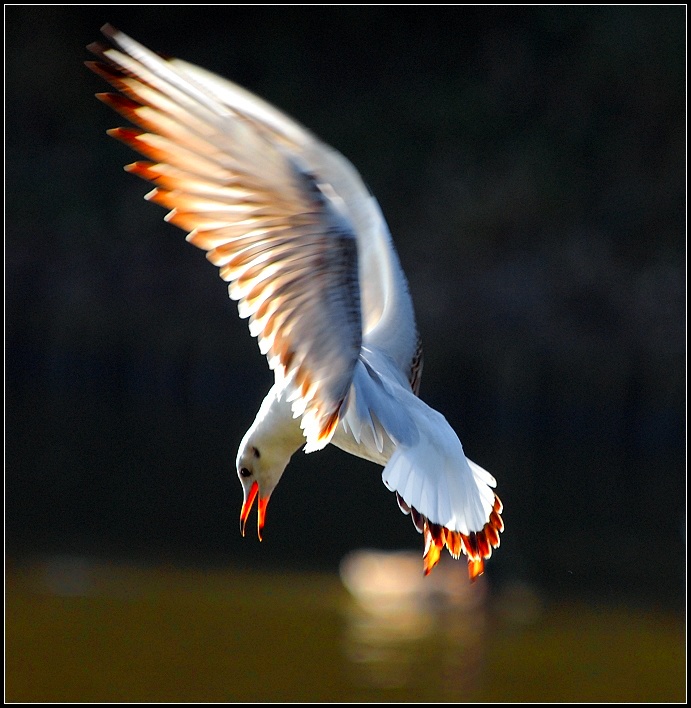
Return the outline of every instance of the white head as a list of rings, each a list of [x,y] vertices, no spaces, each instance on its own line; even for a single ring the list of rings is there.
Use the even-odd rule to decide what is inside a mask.
[[[276,396],[273,387],[262,404],[254,422],[241,441],[236,460],[236,470],[243,488],[243,503],[240,515],[240,528],[244,537],[246,522],[256,497],[258,497],[258,507],[257,526],[259,539],[261,540],[268,502],[294,452],[304,444],[304,438],[298,421],[293,418],[289,408],[281,396]]]

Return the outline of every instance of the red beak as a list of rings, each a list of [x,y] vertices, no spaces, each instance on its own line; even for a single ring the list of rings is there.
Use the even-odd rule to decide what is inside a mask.
[[[246,495],[240,513],[240,527],[241,533],[244,538],[246,522],[255,500],[257,498],[259,489],[257,481],[255,481]],[[264,526],[267,506],[270,496],[264,497],[260,496],[258,500],[257,525],[258,540],[262,541],[262,531]]]

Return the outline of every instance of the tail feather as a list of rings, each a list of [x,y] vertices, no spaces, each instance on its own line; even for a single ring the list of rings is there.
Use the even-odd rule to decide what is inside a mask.
[[[423,534],[425,545],[423,559],[425,575],[429,573],[440,560],[441,552],[445,546],[455,559],[463,553],[467,556],[469,573],[472,580],[484,572],[484,562],[499,544],[503,523],[501,519],[502,504],[494,492],[496,481],[491,474],[465,456],[462,445],[444,417],[411,395],[406,395],[405,403],[418,432],[412,444],[399,443],[381,474],[384,484],[396,493],[399,504],[403,511],[410,509],[414,524]]]
[[[445,546],[454,558],[463,553],[468,557],[470,577],[474,578],[483,572],[485,560],[499,544],[499,535],[503,529],[501,517],[502,505],[492,489],[497,485],[494,477],[482,467],[467,459],[460,441],[443,416],[415,396],[408,383],[380,373],[387,372],[385,361],[378,360],[374,354],[364,358],[362,354],[356,366],[347,409],[342,418],[345,435],[340,434],[333,442],[348,451],[384,464],[382,479],[388,489],[395,492],[401,511],[410,514],[414,525],[423,535],[425,543],[424,563],[425,573],[429,573],[439,560]]]
[[[441,553],[445,545],[453,558],[458,559],[462,552],[467,556],[469,576],[472,581],[484,572],[484,561],[491,557],[493,549],[499,547],[500,543],[499,533],[503,530],[503,522],[501,516],[502,504],[499,498],[495,493],[493,509],[490,518],[481,531],[465,535],[430,522],[412,507],[411,512],[413,517],[417,516],[416,528],[422,523],[425,545],[423,557],[425,575],[429,574],[439,561]],[[437,532],[440,527],[442,533]]]
[[[494,478],[482,468],[466,459],[461,443],[447,424],[443,430],[429,430],[428,434],[419,435],[417,444],[411,446],[399,445],[385,467],[382,476],[386,487],[398,493],[407,505],[415,508],[433,523],[466,535],[480,531],[489,520],[493,509],[495,496],[492,489],[496,484]]]

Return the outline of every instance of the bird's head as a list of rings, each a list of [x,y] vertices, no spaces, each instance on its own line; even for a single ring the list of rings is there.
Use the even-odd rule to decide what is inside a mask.
[[[259,540],[261,540],[269,498],[277,485],[290,459],[290,454],[277,454],[275,447],[262,445],[249,430],[239,448],[236,463],[237,474],[243,488],[243,502],[240,515],[240,527],[242,535],[245,535],[246,522],[255,500],[258,499],[257,522],[257,531]]]

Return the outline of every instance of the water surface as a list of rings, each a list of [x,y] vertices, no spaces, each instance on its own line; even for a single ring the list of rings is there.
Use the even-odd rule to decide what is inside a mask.
[[[683,618],[673,612],[622,605],[602,606],[584,602],[548,602],[531,588],[517,585],[492,593],[485,578],[470,586],[459,563],[441,564],[427,586],[420,584],[419,558],[400,557],[364,556],[338,574],[264,573],[233,569],[201,570],[105,563],[77,557],[58,557],[8,564],[6,575],[6,700],[13,702],[183,702],[350,701],[435,702],[586,701],[601,702],[683,701],[685,697],[685,643]]]

